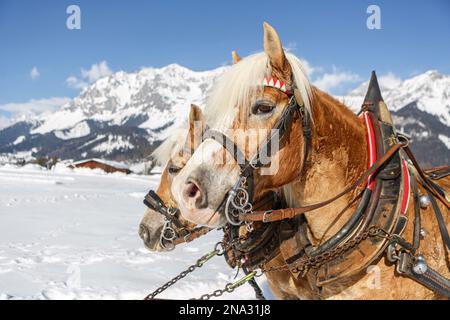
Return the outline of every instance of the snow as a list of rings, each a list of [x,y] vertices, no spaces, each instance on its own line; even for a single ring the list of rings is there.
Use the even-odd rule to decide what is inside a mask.
[[[439,134],[438,137],[446,146],[449,150],[450,148],[450,138],[448,136],[441,134]]]
[[[82,91],[79,96],[71,100],[60,109],[52,113],[38,117],[35,128],[30,132],[34,134],[42,134],[53,132],[60,139],[69,139],[89,135],[89,127],[84,121],[88,119],[110,124],[121,125],[138,116],[148,116],[148,120],[141,123],[138,127],[152,131],[156,141],[163,139],[167,136],[167,130],[157,131],[171,122],[173,126],[177,126],[186,118],[191,102],[203,106],[207,94],[217,77],[225,71],[227,67],[222,67],[208,71],[193,71],[176,64],[172,64],[161,68],[145,68],[138,71],[129,73],[121,71],[100,79]]]
[[[78,147],[78,149],[82,149],[106,137],[106,135],[101,135],[103,134],[99,135],[95,138],[94,139],[89,141],[82,145],[83,146]]]
[[[125,150],[134,149],[134,145],[127,140],[121,136],[117,136],[109,135],[107,141],[101,143],[94,147],[92,150],[98,152],[106,152],[104,153],[109,154],[111,153],[115,150]]]
[[[22,135],[18,137],[17,138],[13,143],[13,145],[17,145],[23,142],[26,138],[26,137]]]
[[[32,134],[43,134],[57,130],[68,129],[74,127],[78,123],[85,119],[82,109],[73,110],[69,110],[64,108],[47,116],[43,124],[32,130],[31,131]]]
[[[160,176],[148,176],[126,175],[119,173],[107,174],[99,170],[79,169],[73,170],[59,164],[52,172],[30,164],[20,168],[9,165],[0,166],[0,299],[140,299],[185,269],[204,253],[212,249],[221,236],[219,232],[214,232],[189,244],[179,246],[171,253],[153,253],[145,249],[137,234],[138,225],[144,210],[141,199],[150,187],[155,187]],[[162,298],[187,299],[222,288],[228,282],[233,280],[235,272],[228,267],[222,257],[216,257],[192,274],[161,294]],[[224,295],[223,298],[240,299],[254,299],[253,290],[247,284],[231,294]],[[267,284],[263,280],[262,286],[267,292]]]
[[[413,102],[417,102],[417,107],[421,110],[431,114],[437,116],[443,124],[450,126],[450,76],[441,74],[435,70],[430,70],[424,73],[403,81],[399,79],[392,80],[392,76],[379,76],[379,82],[382,95],[389,109],[396,111]],[[339,98],[354,111],[358,111],[363,101],[369,82],[367,81],[351,92],[346,96]]]
[[[107,128],[113,125],[144,129],[144,135],[149,144],[166,139],[177,128],[185,122],[191,103],[204,107],[206,98],[215,81],[228,67],[222,67],[207,71],[194,71],[176,64],[172,64],[161,68],[144,68],[135,72],[120,71],[98,80],[81,91],[80,95],[70,100],[59,110],[23,118],[32,124],[31,134],[42,134],[53,132],[56,137],[63,140],[85,137],[99,126]],[[378,76],[383,96],[390,110],[397,111],[409,103],[416,102],[419,109],[437,117],[445,126],[450,126],[450,75],[441,74],[434,69],[408,79],[403,80],[390,73]],[[106,156],[118,150],[136,150],[136,146],[121,138],[112,138],[116,131],[109,131],[113,136],[99,135],[87,142],[79,149],[87,154],[98,152]],[[359,111],[368,86],[368,80],[345,96],[337,97],[354,111]],[[89,127],[87,120],[95,121],[97,125]],[[97,140],[101,145],[96,145]]]
[[[73,127],[69,129],[62,131],[63,130],[60,131],[58,130],[54,132],[55,136],[60,139],[65,140],[76,138],[78,138],[86,136],[90,134],[90,128],[87,122],[84,121],[77,124]]]

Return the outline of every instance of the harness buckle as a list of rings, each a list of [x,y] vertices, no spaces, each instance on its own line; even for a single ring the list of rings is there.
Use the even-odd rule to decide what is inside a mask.
[[[189,242],[188,239],[191,235],[191,232],[189,232],[185,235],[184,235],[183,239],[185,243],[188,243]]]
[[[399,274],[403,274],[407,273],[411,270],[412,264],[412,258],[410,254],[406,252],[401,252],[399,256],[399,259],[397,264],[396,269]]]
[[[273,211],[274,210],[268,210],[264,212],[262,222],[264,223],[268,223],[269,221],[267,219],[267,215],[271,214]]]

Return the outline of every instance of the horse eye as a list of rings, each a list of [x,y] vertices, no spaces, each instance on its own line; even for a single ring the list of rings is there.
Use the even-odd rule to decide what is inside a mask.
[[[275,105],[267,101],[258,101],[260,102],[256,102],[252,107],[252,113],[256,115],[259,114],[267,114],[271,112],[275,109]]]
[[[168,167],[168,170],[169,174],[174,175],[172,174],[176,174],[182,169],[180,168],[172,165]]]

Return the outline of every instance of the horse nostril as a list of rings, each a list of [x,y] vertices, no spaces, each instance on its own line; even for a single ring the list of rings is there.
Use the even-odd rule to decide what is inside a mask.
[[[139,235],[142,240],[146,243],[149,241],[149,235],[150,231],[149,230],[144,224],[140,224],[139,229]]]
[[[207,205],[207,198],[206,194],[200,186],[200,185],[195,182],[191,181],[193,180],[189,180],[187,181],[183,191],[183,197],[185,201],[188,205],[189,207],[199,209],[205,208]]]
[[[187,186],[185,190],[185,193],[188,198],[192,198],[196,197],[197,194],[201,192],[200,191],[198,187],[195,183],[191,182],[189,182],[188,181]]]

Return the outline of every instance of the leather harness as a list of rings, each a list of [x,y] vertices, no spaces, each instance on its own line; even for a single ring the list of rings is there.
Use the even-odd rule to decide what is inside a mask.
[[[247,160],[236,144],[226,134],[208,128],[203,139],[211,138],[219,142],[234,157],[241,169],[241,176],[217,210],[224,208],[229,224],[224,228],[226,241],[230,241],[237,237],[240,224],[261,223],[256,230],[251,230],[249,239],[237,245],[226,255],[227,261],[231,266],[241,266],[249,271],[258,267],[267,272],[272,271],[264,268],[264,264],[280,252],[285,260],[287,269],[296,277],[307,277],[312,287],[319,292],[321,287],[359,274],[373,262],[385,254],[390,262],[396,263],[398,272],[445,296],[450,297],[450,281],[427,266],[422,256],[416,256],[415,253],[420,244],[420,210],[416,178],[427,191],[432,204],[445,245],[450,249],[450,238],[435,197],[449,209],[449,199],[445,192],[431,180],[441,178],[450,174],[447,166],[423,172],[409,148],[407,139],[396,133],[390,114],[382,98],[375,73],[373,72],[367,93],[360,113],[366,125],[369,144],[369,167],[357,180],[334,197],[318,203],[295,208],[286,208],[285,204],[272,205],[270,211],[265,208],[266,203],[259,206],[262,210],[258,210],[257,205],[252,205],[254,190],[255,171],[264,165],[260,159],[263,152],[271,156],[270,141],[275,138],[282,139],[289,130],[296,112],[302,121],[304,141],[303,164],[307,161],[311,135],[309,118],[302,105],[297,103],[295,89],[285,92],[291,99],[273,128],[278,130],[277,135],[272,134],[258,150],[254,156]],[[360,201],[351,217],[337,233],[324,243],[316,247],[312,245],[307,236],[307,223],[303,214],[324,207],[354,190],[364,182],[368,183],[360,196]],[[412,244],[401,237],[409,217],[405,216],[411,191],[414,196],[414,235]],[[318,263],[310,263],[314,266],[302,273],[298,265],[303,261],[313,262],[315,257]],[[166,216],[162,201],[156,206],[151,207]],[[273,198],[276,193],[272,192],[258,200]],[[168,221],[175,223],[175,215],[172,214]],[[149,194],[145,201],[151,200],[154,196]],[[376,229],[385,235],[380,237],[380,232],[372,232]],[[339,252],[336,257],[332,256],[332,252]],[[332,259],[326,259],[328,252]]]
[[[164,216],[165,220],[160,238],[160,246],[167,250],[171,250],[175,248],[175,246],[181,243],[188,243],[207,233],[213,229],[206,227],[199,227],[189,231],[180,221],[180,213],[178,208],[167,207],[159,196],[151,189],[146,195],[143,201],[146,206]]]
[[[382,99],[376,77],[373,73],[362,111],[368,130],[368,138],[375,137],[377,159],[363,175],[349,187],[334,197],[320,203],[302,207],[274,210],[270,212],[254,212],[241,218],[247,221],[265,221],[269,222],[283,220],[290,221],[281,224],[280,248],[288,268],[295,277],[307,277],[313,289],[319,292],[321,287],[349,278],[358,274],[387,251],[391,263],[396,263],[398,272],[445,296],[450,297],[450,281],[428,267],[422,256],[415,256],[415,252],[420,244],[420,209],[415,181],[416,175],[429,194],[445,245],[450,249],[450,239],[441,213],[433,196],[443,202],[448,209],[449,204],[444,191],[431,181],[420,168],[406,141],[396,133],[388,110]],[[325,206],[354,189],[368,178],[368,182],[357,209],[345,225],[325,243],[314,249],[306,236],[299,237],[298,228],[305,229],[306,221],[300,218],[302,214]],[[414,237],[412,245],[401,237],[407,222],[406,212],[410,193],[410,182],[412,186],[415,202]],[[322,258],[326,252],[331,254],[334,250],[340,252],[338,256],[317,264],[306,273],[299,273],[298,261],[314,261],[314,257]],[[390,237],[370,237],[366,236],[375,227],[384,231]],[[446,176],[449,171],[448,167],[428,172],[434,178]],[[419,265],[423,263],[424,269],[420,270]],[[407,156],[410,160],[411,165],[405,160]],[[358,245],[351,246],[351,242]],[[409,172],[413,172],[412,178]]]

